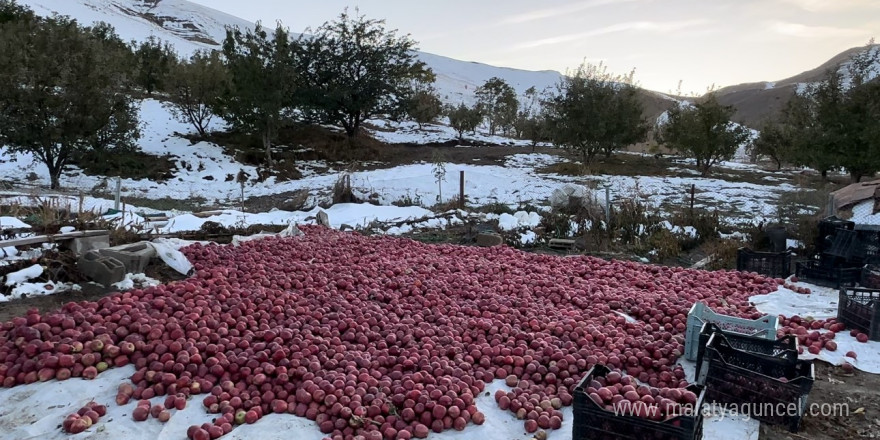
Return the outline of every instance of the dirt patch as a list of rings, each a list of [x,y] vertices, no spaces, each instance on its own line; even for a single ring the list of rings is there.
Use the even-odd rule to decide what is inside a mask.
[[[75,158],[74,164],[81,168],[84,174],[94,176],[118,177],[134,179],[148,179],[161,182],[173,178],[177,168],[173,156],[169,155],[160,156],[147,154],[140,151],[115,151],[111,153],[103,152],[85,152]]]
[[[824,405],[829,413],[834,406],[843,404],[848,410],[848,415],[845,410],[839,414],[824,416],[805,415],[799,433],[793,434],[781,427],[762,424],[760,438],[764,440],[797,440],[801,439],[828,440],[870,438],[880,438],[880,375],[866,373],[858,371],[851,377],[840,376],[840,368],[821,362],[816,362],[816,379],[808,400],[808,405]]]

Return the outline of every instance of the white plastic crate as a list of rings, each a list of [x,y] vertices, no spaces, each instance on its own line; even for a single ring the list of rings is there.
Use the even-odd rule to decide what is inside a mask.
[[[734,317],[718,314],[711,310],[705,303],[697,302],[692,307],[688,314],[685,347],[685,360],[696,361],[698,356],[700,331],[706,322],[710,322],[719,326],[723,331],[746,336],[763,338],[775,341],[778,317],[767,315],[755,320]]]

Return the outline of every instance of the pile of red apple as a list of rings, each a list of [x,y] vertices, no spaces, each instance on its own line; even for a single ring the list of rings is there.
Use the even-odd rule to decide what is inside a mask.
[[[75,413],[68,415],[62,423],[62,428],[66,433],[73,434],[77,434],[89,429],[92,425],[97,424],[100,418],[106,415],[106,407],[95,402],[91,401],[81,408]]]
[[[485,248],[422,244],[405,239],[368,237],[307,226],[303,237],[243,242],[240,246],[194,245],[183,250],[196,269],[189,280],[112,295],[95,302],[69,303],[56,313],[41,314],[34,310],[0,326],[0,383],[6,386],[73,377],[93,378],[107,367],[133,364],[137,372],[120,389],[117,404],[167,395],[175,397],[161,408],[138,405],[135,420],[155,411],[158,416],[195,394],[209,413],[219,414],[215,423],[190,427],[190,438],[217,438],[242,423],[252,423],[268,413],[289,413],[312,420],[331,439],[407,439],[484,422],[484,416],[475,405],[475,398],[495,379],[506,380],[512,392],[498,397],[498,404],[522,417],[526,428],[556,428],[563,418],[558,408],[572,404],[572,388],[593,364],[600,363],[658,389],[688,386],[676,361],[682,352],[688,309],[701,300],[719,313],[752,319],[761,316],[747,301],[750,296],[775,291],[779,281],[750,273],[698,271],[584,257],[562,257],[524,253],[507,247]]]

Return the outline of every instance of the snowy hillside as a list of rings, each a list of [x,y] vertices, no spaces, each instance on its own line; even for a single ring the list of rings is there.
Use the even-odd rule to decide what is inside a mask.
[[[184,0],[20,0],[21,4],[27,5],[40,15],[50,15],[55,13],[72,17],[84,24],[89,24],[100,21],[111,23],[124,40],[143,40],[152,35],[170,42],[180,54],[187,55],[199,49],[216,48],[225,36],[225,27],[229,25],[245,28],[252,27],[252,23],[219,11]],[[437,74],[436,87],[443,101],[453,104],[472,102],[474,90],[492,77],[503,78],[520,93],[533,86],[540,91],[555,84],[561,77],[560,73],[553,71],[531,71],[497,67],[479,63],[462,61],[427,53],[419,53],[420,58]]]
[[[219,45],[225,36],[225,27],[229,25],[243,27],[253,27],[252,23],[222,12],[183,0],[22,0],[18,2],[26,5],[40,15],[48,15],[57,14],[70,16],[86,26],[96,22],[105,22],[114,26],[121,37],[126,41],[133,40],[141,41],[153,35],[169,42],[182,54],[189,54],[197,50]]]

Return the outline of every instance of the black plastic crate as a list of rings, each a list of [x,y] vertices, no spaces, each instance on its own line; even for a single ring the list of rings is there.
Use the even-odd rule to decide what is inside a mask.
[[[826,254],[842,258],[845,260],[850,260],[858,251],[858,234],[856,231],[843,229],[838,229],[835,232],[831,241],[831,247],[823,252]]]
[[[852,259],[856,262],[868,264],[876,264],[880,263],[880,231],[870,230],[859,230],[857,233],[857,244]]]
[[[820,262],[812,260],[810,261],[798,262],[796,265],[796,276],[799,278],[814,284],[827,287],[838,288],[855,284],[861,279],[862,267],[828,267],[819,263]]]
[[[786,335],[779,339],[775,340],[769,340],[765,338],[757,338],[724,331],[715,324],[707,322],[703,326],[700,333],[699,340],[699,346],[696,363],[696,376],[699,376],[706,345],[713,334],[719,333],[723,335],[731,346],[739,350],[759,355],[762,355],[785,360],[792,363],[796,362],[798,358],[798,338],[794,335]]]
[[[748,412],[751,417],[770,424],[784,425],[792,432],[797,432],[807,407],[807,400],[815,379],[815,373],[812,361],[797,360],[793,363],[785,359],[753,354],[734,348],[723,334],[715,333],[710,338],[707,344],[697,383],[706,387],[706,403],[712,403],[724,406],[734,406],[740,414]]]
[[[817,252],[821,253],[830,248],[831,242],[828,238],[836,233],[837,229],[850,230],[854,230],[855,223],[851,221],[841,219],[834,216],[831,216],[820,221],[818,227],[818,234],[816,244]]]
[[[752,272],[775,278],[787,278],[791,273],[791,265],[792,257],[790,252],[755,252],[748,248],[740,248],[737,252],[737,271]]]
[[[866,288],[876,289],[880,289],[880,266],[870,265],[866,265],[862,271],[862,277],[860,283],[861,287]]]
[[[849,328],[856,329],[868,335],[869,340],[880,341],[880,289],[856,288],[841,288],[839,298],[837,319]]]
[[[612,370],[603,365],[595,365],[575,387],[573,404],[574,414],[572,440],[698,440],[702,439],[703,421],[703,406],[705,391],[702,387],[692,386],[687,388],[698,396],[694,410],[687,414],[661,421],[654,421],[627,415],[617,415],[612,411],[608,411],[592,400],[587,394],[588,383],[595,377],[603,377]]]

